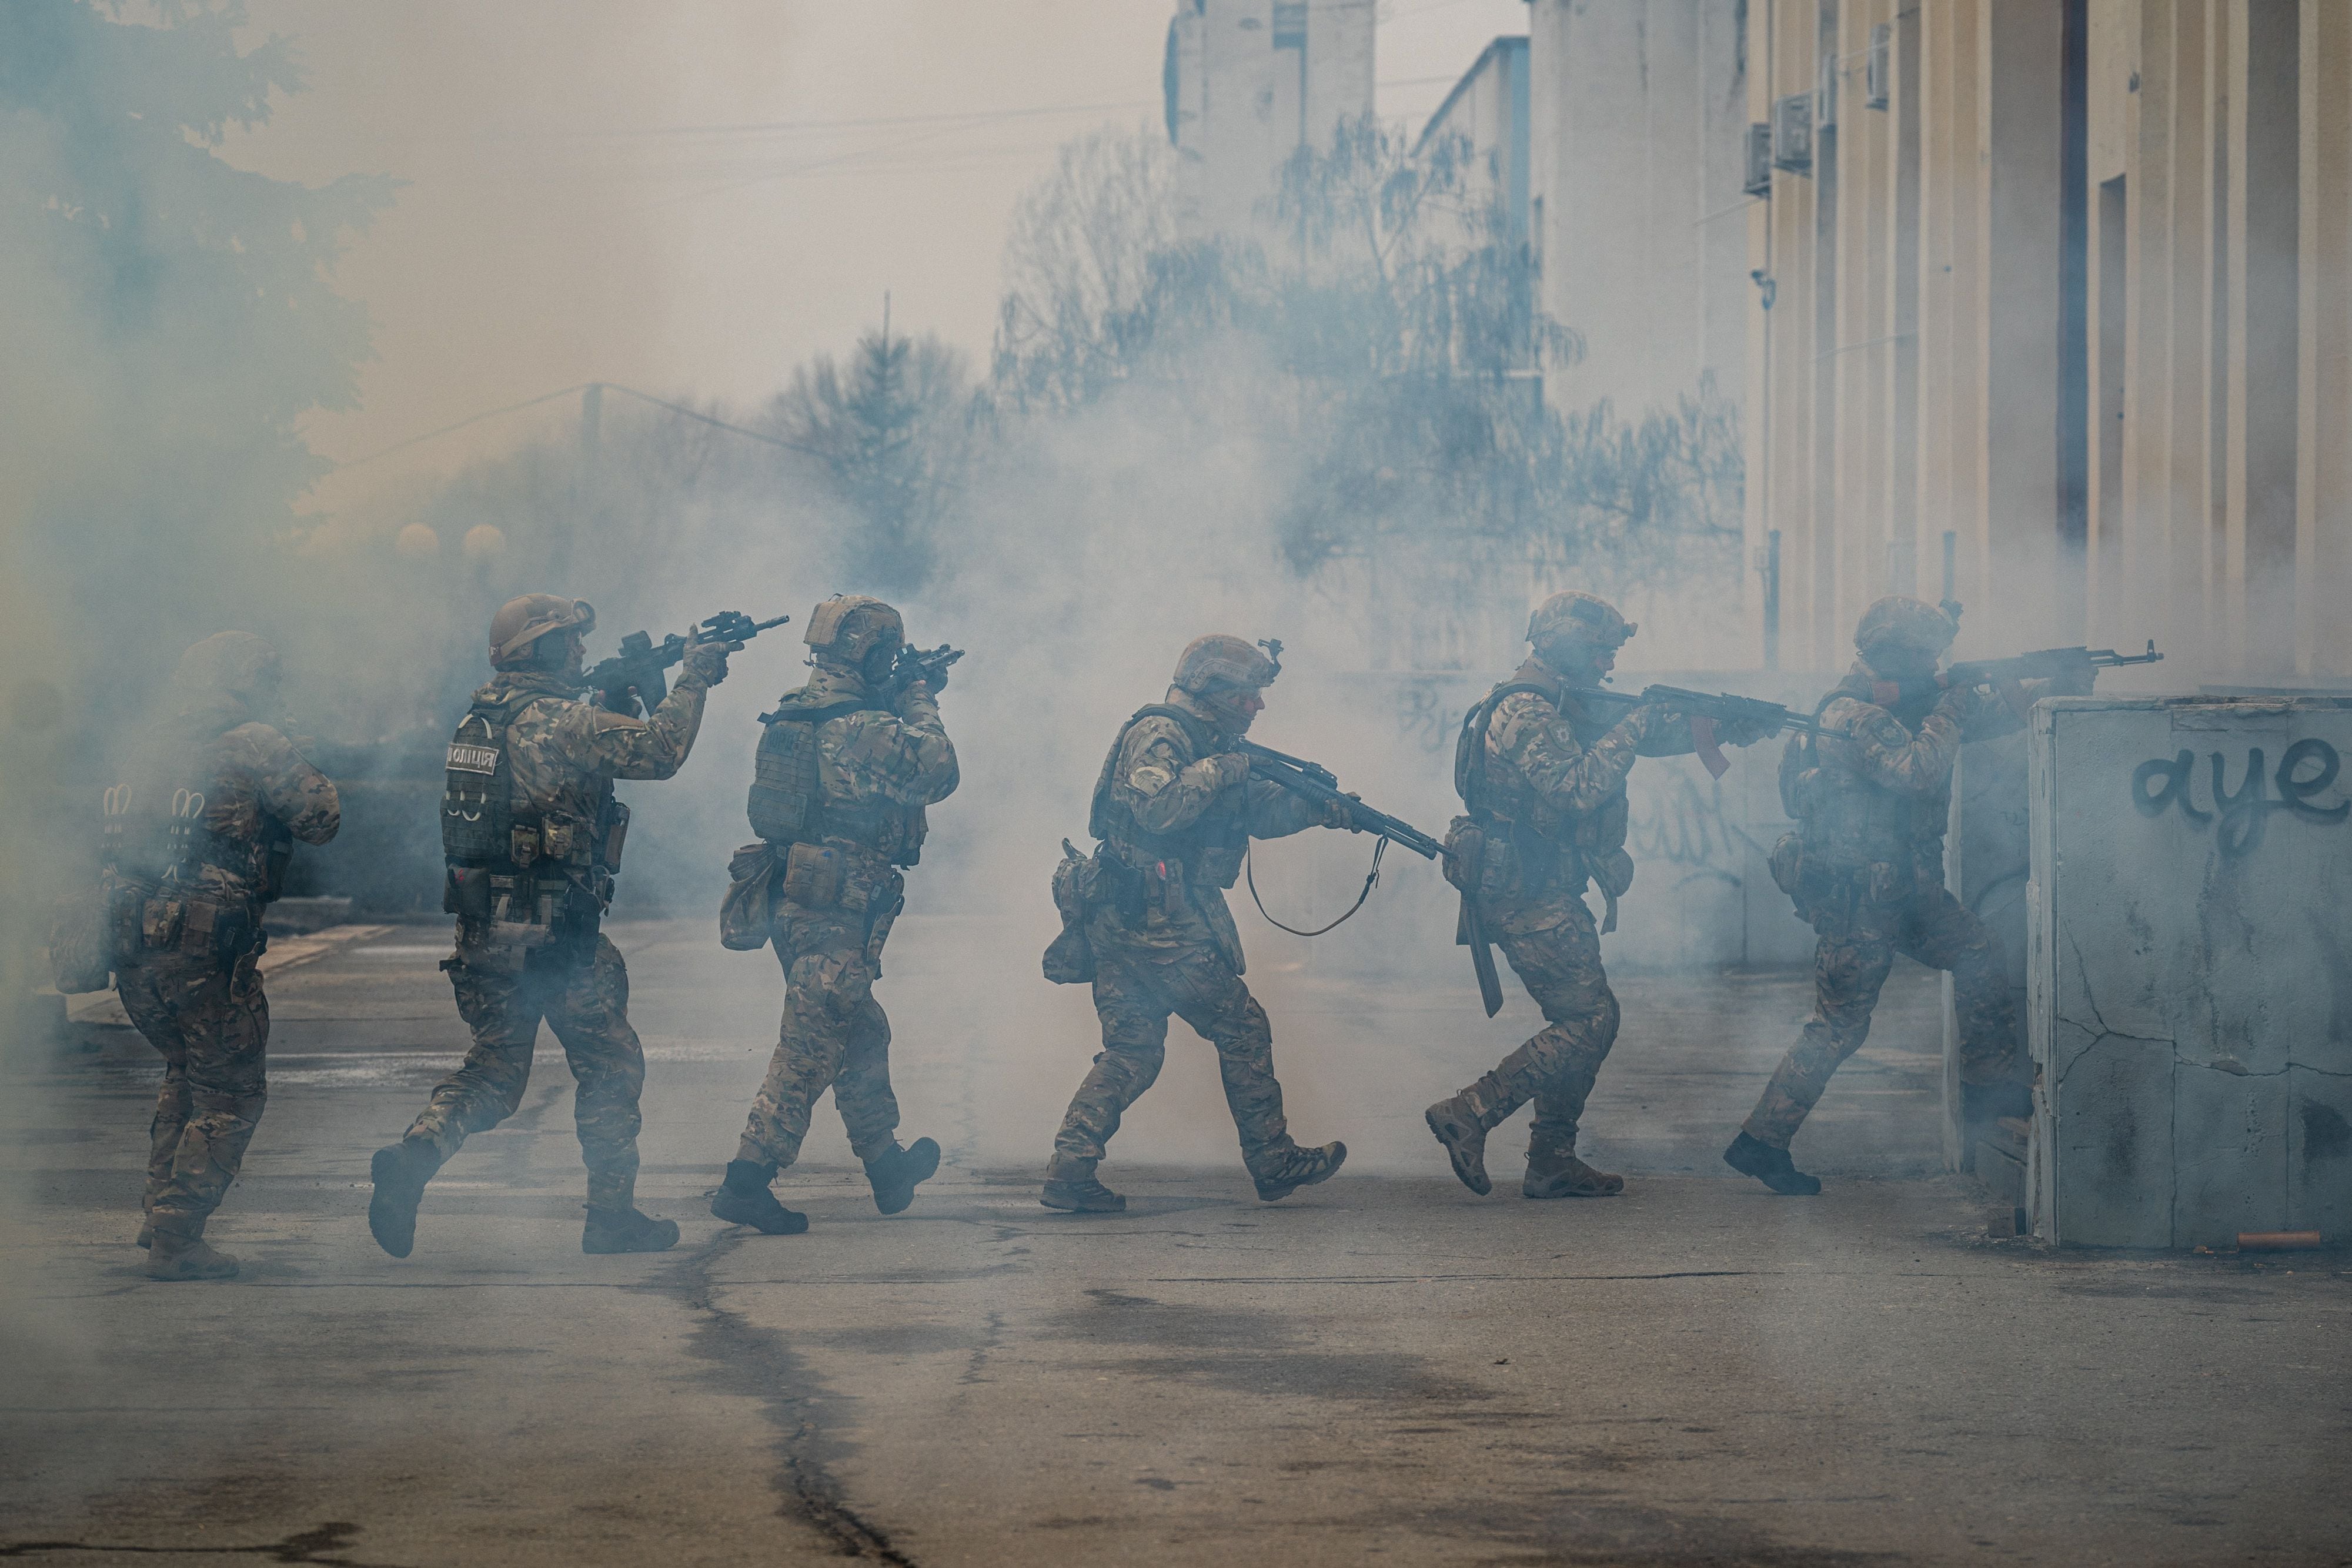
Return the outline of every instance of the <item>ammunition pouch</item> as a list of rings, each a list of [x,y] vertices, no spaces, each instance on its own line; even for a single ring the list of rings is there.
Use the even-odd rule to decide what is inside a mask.
[[[147,896],[135,887],[115,887],[109,894],[108,936],[113,962],[117,967],[137,964],[148,953],[174,953],[232,966],[260,952],[265,941],[255,905],[241,902],[231,904],[194,897]]]
[[[1452,820],[1444,846],[1442,870],[1447,883],[1467,896],[1477,896],[1482,885],[1486,847],[1486,831],[1475,818],[1458,815]]]
[[[793,843],[783,851],[783,874],[779,893],[781,901],[813,912],[834,908],[843,902],[846,870],[842,851],[823,844]]]
[[[1103,862],[1101,857],[1082,857],[1066,838],[1063,842],[1065,856],[1054,868],[1051,885],[1052,896],[1063,927],[1044,953],[1043,976],[1054,984],[1080,984],[1093,981],[1097,967],[1085,927]]]
[[[730,859],[729,869],[730,883],[722,898],[719,913],[720,946],[731,951],[755,951],[766,946],[772,923],[777,861],[775,847],[763,840],[740,848]]]

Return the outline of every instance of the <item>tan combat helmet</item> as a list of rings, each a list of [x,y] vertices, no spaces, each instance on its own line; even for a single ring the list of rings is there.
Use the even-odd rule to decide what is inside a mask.
[[[277,650],[264,639],[246,632],[231,631],[213,634],[193,644],[180,658],[173,678],[176,685],[190,691],[218,691],[244,697],[266,696],[275,693],[280,679],[280,661]]]
[[[1937,606],[1908,596],[1887,596],[1871,603],[1860,620],[1854,637],[1855,647],[1868,659],[1873,647],[1887,643],[1931,655],[1938,655],[1954,642],[1958,629],[1951,618]]]
[[[548,633],[572,628],[583,634],[593,630],[596,616],[593,606],[586,601],[532,592],[509,601],[494,614],[488,632],[488,657],[493,668],[505,669],[528,665],[532,660],[537,641]]]
[[[1263,689],[1279,674],[1279,643],[1254,645],[1236,636],[1213,633],[1195,640],[1185,648],[1177,664],[1171,684],[1196,696],[1210,696],[1237,688]]]
[[[1528,641],[1538,649],[1565,638],[1576,638],[1590,644],[1597,651],[1613,652],[1634,635],[1638,625],[1626,621],[1614,606],[1597,596],[1578,591],[1563,591],[1550,595],[1532,613],[1527,634]]]
[[[876,646],[895,650],[905,643],[903,620],[898,611],[885,601],[869,596],[836,594],[821,602],[810,615],[803,640],[821,658],[858,669]]]

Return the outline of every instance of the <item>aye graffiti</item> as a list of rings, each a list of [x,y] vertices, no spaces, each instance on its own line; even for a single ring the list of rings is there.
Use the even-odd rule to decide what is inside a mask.
[[[2340,770],[2340,756],[2331,744],[2310,737],[2288,746],[2273,775],[2266,774],[2264,749],[2251,747],[2241,783],[2234,794],[2226,788],[2224,755],[2210,752],[2211,809],[2200,808],[2194,798],[2195,753],[2184,747],[2172,758],[2154,758],[2141,764],[2132,774],[2133,804],[2143,816],[2155,818],[2174,805],[2193,823],[2216,822],[2217,843],[2224,856],[2233,858],[2252,852],[2263,841],[2270,815],[2283,810],[2305,821],[2341,826],[2352,813],[2352,799],[2324,808],[2312,800],[2335,784]],[[2266,785],[2275,783],[2276,798],[2267,795]]]

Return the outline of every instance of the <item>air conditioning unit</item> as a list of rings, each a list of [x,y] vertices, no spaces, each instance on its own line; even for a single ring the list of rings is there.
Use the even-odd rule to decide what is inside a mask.
[[[1774,168],[1793,173],[1811,174],[1812,161],[1813,95],[1801,93],[1780,98],[1774,102],[1770,128],[1770,157]]]
[[[1768,122],[1750,123],[1747,134],[1744,192],[1752,197],[1769,197],[1770,193],[1773,150],[1772,128]]]
[[[1870,35],[1865,74],[1865,108],[1885,110],[1890,106],[1893,74],[1891,24],[1874,25]]]

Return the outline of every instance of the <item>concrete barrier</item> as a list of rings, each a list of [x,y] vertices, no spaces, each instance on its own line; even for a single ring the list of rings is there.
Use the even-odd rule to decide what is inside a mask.
[[[2352,807],[2341,762],[2352,746],[2352,698],[2057,698],[2036,706],[2031,727],[2032,882],[2027,899],[2029,1042],[2042,1077],[2027,1170],[2029,1205],[2041,1236],[2071,1244],[2158,1248],[2232,1245],[2239,1231],[2317,1228],[2334,1240],[2352,1232]]]

